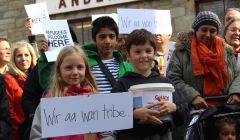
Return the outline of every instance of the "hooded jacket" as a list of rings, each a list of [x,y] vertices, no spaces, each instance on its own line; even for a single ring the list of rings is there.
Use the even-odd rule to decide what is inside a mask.
[[[130,87],[134,85],[149,83],[169,83],[169,80],[165,77],[160,76],[159,74],[153,71],[152,72],[148,77],[146,77],[140,74],[133,72],[128,72],[120,79],[117,82],[114,86],[112,90],[113,93],[118,92],[127,92]],[[122,130],[119,131],[119,134],[123,133],[124,135],[128,135],[131,137],[142,138],[150,136],[157,134],[161,136],[162,136],[169,130],[171,126],[171,122],[167,121],[165,122],[161,125],[141,124],[137,123],[140,121],[138,119],[134,119],[134,124],[132,129]],[[177,104],[177,108],[176,112],[172,113],[173,117],[173,120],[176,125],[180,125],[183,124],[186,119],[189,109],[188,111],[188,106],[183,97],[180,93],[175,92],[174,94],[173,92],[173,102]]]
[[[179,92],[183,93],[189,103],[191,103],[193,99],[197,96],[202,96],[203,90],[203,78],[198,76],[198,77],[193,76],[192,70],[191,53],[191,36],[194,35],[194,32],[181,32],[183,33],[179,33],[175,47],[176,48],[173,53],[167,69],[167,76],[171,81]],[[229,82],[226,86],[223,92],[224,96],[225,95],[236,93],[240,93],[240,80],[239,71],[236,64],[236,59],[234,55],[232,47],[228,45],[222,40],[222,42],[224,49],[224,58],[227,63],[228,63],[227,70],[230,76],[229,78]]]

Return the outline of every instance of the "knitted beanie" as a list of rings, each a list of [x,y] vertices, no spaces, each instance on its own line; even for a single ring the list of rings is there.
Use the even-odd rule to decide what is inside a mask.
[[[219,30],[221,27],[221,23],[218,16],[214,13],[210,11],[201,11],[203,12],[199,12],[194,21],[192,25],[192,27],[194,30],[196,32],[200,26],[205,25],[211,25],[215,27],[216,27],[218,33],[219,31]]]

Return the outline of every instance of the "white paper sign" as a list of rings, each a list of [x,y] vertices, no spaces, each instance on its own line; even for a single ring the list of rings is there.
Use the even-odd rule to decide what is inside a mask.
[[[32,26],[31,31],[33,35],[43,34],[44,33],[43,31],[42,22],[46,20],[50,20],[46,4],[47,3],[43,2],[41,3],[28,5],[24,5],[26,11],[29,18],[30,17],[32,20],[32,24],[33,22]]]
[[[43,138],[69,135],[91,133],[106,131],[119,130],[124,129],[128,129],[133,127],[133,95],[130,93],[114,93],[110,94],[98,94],[87,96],[88,95],[80,96],[75,96],[52,98],[41,98],[41,112],[42,134]]]
[[[170,61],[172,55],[175,48],[175,43],[177,42],[169,41],[168,46],[166,50],[166,52],[164,56],[164,63],[163,68],[164,74],[166,77],[166,71]]]
[[[56,61],[57,56],[59,52],[63,47],[67,46],[74,45],[69,29],[69,27],[67,21],[68,20],[49,20],[44,22],[43,21],[43,25],[44,35],[48,42],[48,50],[49,51],[45,52],[48,62]]]
[[[171,18],[170,11],[171,10],[160,10],[140,9],[117,9],[118,18],[118,22],[119,30],[120,34],[129,34],[132,30],[137,29],[145,28],[146,29],[152,33],[155,34],[172,34]]]
[[[92,15],[92,21],[93,21],[98,18],[104,16],[108,16],[114,19],[114,20],[118,25],[118,18],[116,13],[111,13],[113,14],[98,14]]]

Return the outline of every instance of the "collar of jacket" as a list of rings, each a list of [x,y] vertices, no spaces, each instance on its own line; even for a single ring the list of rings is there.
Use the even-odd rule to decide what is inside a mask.
[[[87,44],[83,46],[84,51],[86,54],[88,58],[88,62],[92,67],[92,65],[96,65],[97,63],[97,61],[95,60],[99,59],[99,56],[96,45],[92,43],[88,44]],[[113,55],[119,62],[123,62],[124,60],[122,55],[120,51],[118,50],[113,50]]]

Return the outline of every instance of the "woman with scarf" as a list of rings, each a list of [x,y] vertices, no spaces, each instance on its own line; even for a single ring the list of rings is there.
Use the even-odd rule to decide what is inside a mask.
[[[172,82],[175,86],[178,91],[184,94],[189,104],[196,109],[200,109],[205,108],[223,103],[227,103],[231,104],[240,103],[240,77],[237,70],[236,61],[232,47],[228,45],[219,37],[217,35],[221,26],[220,20],[216,14],[210,11],[203,11],[198,14],[194,21],[192,25],[193,31],[185,33],[179,33],[177,42],[175,46],[176,48],[173,54],[167,70],[167,76]],[[227,102],[226,100],[215,99],[207,101],[206,98],[216,97],[217,96],[221,97],[224,95],[228,96]]]

